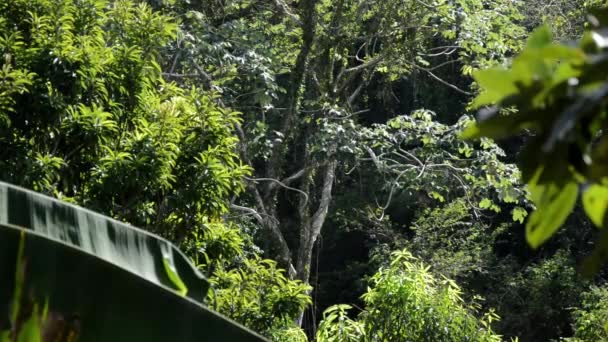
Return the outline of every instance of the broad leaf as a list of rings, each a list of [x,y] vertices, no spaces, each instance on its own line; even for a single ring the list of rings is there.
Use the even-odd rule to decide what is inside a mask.
[[[206,295],[209,284],[199,272],[177,248],[166,240],[139,229],[104,216],[95,212],[69,204],[5,183],[0,182],[0,224],[26,228],[54,240],[79,249],[156,284],[165,286],[179,292],[184,292],[184,285],[192,299],[202,302]],[[167,272],[167,268],[174,270],[175,275]],[[181,285],[176,277],[183,282]]]
[[[84,209],[4,183],[0,183],[0,284],[0,312],[9,312],[7,305],[18,292],[33,304],[48,303],[49,317],[56,317],[77,327],[78,341],[240,341],[263,341],[261,337],[211,311],[195,299],[205,297],[208,284],[182,253],[167,241],[146,232]],[[17,287],[17,265],[22,268],[22,285]],[[188,298],[179,294],[188,288]],[[1,320],[0,327],[6,327]]]
[[[532,32],[529,37],[527,43],[526,48],[530,49],[531,48],[541,48],[546,46],[552,43],[553,41],[552,33],[547,25],[543,25]]]
[[[508,115],[504,115],[497,113],[487,114],[492,109],[489,109],[479,114],[479,116],[487,116],[487,118],[479,118],[478,122],[474,122],[469,124],[462,133],[461,136],[464,139],[474,139],[482,137],[486,137],[494,139],[500,139],[518,132],[524,127],[523,124],[525,119],[525,115],[521,113],[516,113]]]
[[[582,200],[585,212],[587,213],[587,215],[596,226],[602,228],[604,225],[604,221],[606,217],[606,211],[608,208],[608,188],[604,186],[598,185],[591,185],[586,189],[582,195]]]
[[[527,218],[528,212],[523,208],[519,207],[515,207],[512,211],[512,217],[513,221],[516,221],[520,223],[524,223],[526,216]]]
[[[500,68],[494,68],[490,69],[477,71],[473,75],[474,78],[483,90],[483,91],[474,101],[472,105],[473,108],[478,108],[481,106],[495,103],[510,95],[517,93],[518,89],[513,80],[511,71]]]
[[[564,222],[574,207],[577,198],[578,190],[578,185],[572,181],[560,187],[554,183],[531,186],[530,189],[532,197],[538,208],[531,214],[526,227],[526,237],[528,242],[533,248],[537,248],[553,235]]]

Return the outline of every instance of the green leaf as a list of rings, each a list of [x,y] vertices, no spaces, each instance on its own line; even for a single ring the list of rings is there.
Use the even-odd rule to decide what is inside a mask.
[[[608,187],[603,186],[594,184],[590,186],[586,189],[582,195],[582,200],[584,209],[587,215],[596,226],[600,228],[604,227],[604,222],[606,215],[606,211],[608,208]]]
[[[91,211],[4,183],[0,182],[0,285],[0,312],[7,312],[11,293],[21,292],[32,304],[48,303],[48,311],[65,316],[77,315],[82,323],[79,341],[188,341],[199,340],[264,341],[258,335],[209,310],[196,298],[205,298],[207,283],[185,256],[173,245],[159,237]],[[36,326],[24,327],[28,342]],[[16,270],[18,264],[25,264],[22,277]],[[177,295],[187,287],[188,297]],[[25,280],[17,290],[20,277]],[[174,274],[168,273],[168,267]]]
[[[174,268],[168,260],[169,259],[165,258],[163,260],[163,264],[168,277],[177,288],[177,292],[182,296],[186,296],[188,290],[186,286],[183,282]]]
[[[518,89],[513,82],[512,73],[508,70],[500,68],[490,68],[492,69],[481,70],[474,72],[473,76],[475,80],[485,91],[485,92],[495,96],[495,102],[518,91]]]
[[[537,206],[537,209],[531,214],[526,227],[526,237],[528,242],[532,248],[537,248],[553,235],[564,222],[571,212],[576,202],[578,191],[578,185],[572,181],[560,187],[554,183],[530,186],[532,198]]]
[[[542,48],[552,43],[553,41],[552,33],[547,25],[543,25],[532,32],[529,37],[527,43],[526,48]]]
[[[461,134],[460,137],[463,139],[474,139],[479,138],[484,136],[483,132],[482,131],[477,123],[474,122],[469,124],[468,125]]]
[[[498,67],[484,70],[479,70],[473,73],[473,77],[482,89],[481,93],[475,98],[471,104],[471,108],[479,108],[483,106],[498,103],[511,96],[518,93],[519,89],[516,84],[518,80],[516,72]]]
[[[579,48],[562,45],[553,43],[541,49],[540,54],[541,57],[550,60],[569,60],[573,59],[583,61],[585,57],[584,53]]]
[[[431,192],[429,192],[429,196],[432,198],[437,200],[442,203],[445,202],[445,198],[440,193],[433,191]]]
[[[512,217],[513,221],[521,223],[523,223],[528,214],[528,212],[523,208],[519,207],[515,207],[512,211]]]
[[[497,213],[500,213],[502,210],[498,205],[494,204],[492,204],[489,209]]]
[[[506,115],[495,113],[497,114],[492,113],[488,119],[469,124],[459,136],[463,139],[474,139],[482,137],[485,137],[493,139],[499,139],[510,136],[524,128],[526,118],[523,113],[517,113]],[[485,113],[479,116],[485,116]],[[488,113],[490,110],[486,110]]]
[[[39,304],[35,303],[33,306],[32,314],[23,324],[23,325],[18,332],[18,342],[42,342],[42,331],[41,322],[44,317],[38,317],[41,313]]]
[[[163,265],[166,261],[177,271],[190,291],[188,296],[197,301],[204,300],[209,283],[183,253],[168,241],[142,230],[85,209],[66,203],[0,181],[0,224],[27,228],[37,233],[86,252],[156,284],[168,287],[179,292],[180,288],[169,278]]]
[[[489,209],[493,204],[493,202],[489,199],[487,198],[485,198],[480,201],[479,206],[482,209]]]

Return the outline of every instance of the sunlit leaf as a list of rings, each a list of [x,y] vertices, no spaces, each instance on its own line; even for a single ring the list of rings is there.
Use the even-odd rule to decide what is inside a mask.
[[[479,207],[483,209],[489,209],[493,204],[491,200],[487,198],[485,198],[481,200],[479,204]]]
[[[528,39],[527,43],[526,48],[541,48],[546,46],[552,43],[553,41],[552,33],[547,25],[543,25],[531,33]]]
[[[532,196],[537,208],[530,216],[526,228],[526,237],[528,242],[533,248],[537,248],[553,235],[564,222],[574,207],[578,193],[578,185],[572,181],[563,186],[559,186],[555,184],[547,184],[531,186],[530,189]]]
[[[526,216],[527,218],[528,213],[526,210],[520,207],[515,207],[512,211],[512,220],[520,223],[524,223]]]
[[[606,216],[606,210],[608,210],[608,187],[594,184],[586,188],[582,195],[582,201],[586,214],[597,227],[603,228]]]

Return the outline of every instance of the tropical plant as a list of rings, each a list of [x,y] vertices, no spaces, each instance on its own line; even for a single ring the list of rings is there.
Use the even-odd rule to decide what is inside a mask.
[[[330,307],[325,310],[323,314],[323,317],[316,335],[317,341],[336,342],[352,342],[364,340],[365,334],[363,323],[352,319],[348,315],[348,310],[352,310],[352,306],[344,304],[339,304]]]
[[[573,327],[575,336],[567,341],[577,342],[608,341],[608,308],[605,303],[608,299],[608,290],[604,287],[593,286],[583,296],[582,301],[582,305],[573,311],[574,321]]]
[[[80,204],[108,215],[180,241],[203,222],[217,221],[227,211],[228,199],[243,188],[239,178],[248,172],[235,155],[237,140],[233,133],[234,125],[239,121],[237,113],[221,107],[214,94],[202,91],[200,87],[180,88],[162,78],[160,65],[164,46],[174,39],[177,27],[175,19],[153,11],[149,6],[128,1],[64,0],[58,2],[45,0],[19,1],[0,4],[0,26],[4,38],[0,40],[4,70],[1,117],[4,124],[0,137],[1,179]]]
[[[0,272],[2,279],[0,286],[2,312],[12,312],[8,321],[1,324],[0,341],[91,341],[95,340],[130,341],[136,340],[157,341],[184,341],[226,338],[230,340],[259,341],[264,340],[250,331],[214,313],[202,304],[210,285],[183,254],[173,245],[164,239],[91,211],[4,183],[0,183]]]
[[[379,204],[381,210],[387,209],[396,193],[406,191],[420,193],[439,204],[452,202],[457,199],[463,199],[472,215],[478,218],[483,211],[498,212],[508,205],[512,206],[510,212],[514,221],[522,221],[527,214],[526,207],[528,203],[527,193],[518,181],[519,170],[513,165],[502,162],[501,158],[505,155],[503,150],[490,140],[483,140],[479,146],[460,141],[457,134],[469,123],[469,118],[464,116],[456,123],[452,125],[443,124],[434,120],[435,113],[428,110],[417,110],[408,115],[397,116],[386,123],[374,125],[371,129],[360,128],[356,130],[356,141],[360,143],[355,148],[358,153],[354,166],[366,162],[373,167],[371,177],[380,175],[384,180],[384,189],[388,196],[386,203]]]
[[[587,283],[577,275],[574,253],[578,234],[565,232],[540,252],[532,253],[523,238],[523,226],[518,222],[510,222],[511,218],[504,214],[487,215],[480,220],[471,220],[469,211],[463,198],[449,202],[444,206],[422,211],[412,225],[410,235],[388,246],[404,246],[438,273],[456,281],[464,289],[463,296],[467,301],[478,295],[485,299],[484,306],[494,308],[501,319],[492,326],[504,337],[518,337],[522,341],[533,341],[553,339],[571,335],[571,308],[578,305]],[[381,260],[387,257],[387,252],[380,245],[375,250],[374,260]]]
[[[294,318],[311,303],[309,286],[299,281],[286,278],[283,270],[277,268],[275,261],[256,258],[244,259],[241,265],[227,269],[217,269],[210,279],[214,289],[210,294],[209,302],[213,304],[216,310],[254,330],[271,337],[285,340],[286,336],[295,336],[303,334],[302,330],[294,324]]]
[[[356,320],[349,319],[345,312],[350,306],[335,306],[327,310],[317,333],[318,341],[493,341],[501,341],[500,336],[492,332],[491,323],[499,318],[493,311],[487,312],[480,319],[476,316],[480,308],[476,303],[466,304],[461,297],[461,289],[451,280],[447,278],[439,279],[429,272],[429,268],[421,263],[406,250],[394,252],[388,267],[382,268],[371,278],[368,290],[362,297],[365,303],[365,308]]]

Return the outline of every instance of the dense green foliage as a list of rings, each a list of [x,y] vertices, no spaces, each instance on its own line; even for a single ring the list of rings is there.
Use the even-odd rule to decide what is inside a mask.
[[[581,307],[574,312],[574,326],[575,334],[571,341],[604,341],[608,339],[608,331],[606,328],[608,320],[608,312],[606,308],[605,303],[608,298],[608,293],[605,288],[599,288],[595,287],[583,295],[583,302]]]
[[[347,305],[339,305],[328,308],[325,313],[317,334],[317,341],[500,341],[500,336],[494,334],[490,327],[492,321],[499,318],[491,311],[480,319],[474,316],[477,310],[476,305],[466,305],[461,298],[461,289],[452,281],[446,278],[439,280],[430,273],[429,269],[404,250],[392,254],[392,259],[387,267],[383,267],[371,277],[368,290],[362,297],[365,303],[365,308],[359,315],[357,320],[350,319],[344,312],[351,307]]]
[[[127,1],[28,1],[0,3],[1,46],[3,61],[0,155],[1,179],[71,201],[170,238],[180,244],[197,260],[200,252],[220,264],[207,273],[213,281],[216,271],[235,266],[233,258],[259,266],[245,269],[245,275],[252,278],[250,291],[256,291],[268,284],[267,274],[278,275],[273,267],[266,262],[260,264],[254,254],[244,255],[240,230],[222,227],[222,215],[227,212],[229,198],[243,189],[240,178],[249,171],[237,158],[233,127],[238,121],[237,113],[222,107],[216,95],[195,87],[181,88],[161,78],[162,52],[167,43],[175,37],[177,26],[174,19],[154,11],[148,6]],[[285,302],[303,306],[308,302],[299,298],[307,288],[280,278],[271,291],[276,296],[269,305]],[[249,325],[249,319],[265,320],[272,324],[274,318],[282,322],[281,315],[261,309],[234,314],[220,305],[219,310]],[[250,323],[252,327],[264,332],[263,327]],[[246,272],[262,272],[257,276]]]
[[[227,210],[226,200],[241,189],[241,184],[234,180],[247,172],[237,159],[234,149],[236,142],[231,129],[238,119],[235,113],[218,106],[212,95],[195,88],[181,89],[161,79],[160,61],[162,48],[174,37],[177,27],[173,19],[154,12],[146,5],[136,5],[128,1],[107,2],[103,1],[18,1],[2,4],[0,27],[2,31],[3,71],[2,114],[1,167],[2,179],[72,201],[142,227],[154,227],[165,235],[172,234],[183,238],[188,227],[194,227],[205,217],[212,220]]]
[[[539,341],[567,338],[593,342],[604,337],[606,274],[600,267],[608,239],[604,229],[597,235],[591,227],[604,225],[606,207],[605,171],[606,14],[597,14],[585,28],[585,12],[603,1],[351,0],[194,1],[190,0],[17,0],[0,2],[0,179],[78,204],[160,235],[177,244],[207,277],[212,285],[205,304],[276,341],[508,340]],[[577,271],[581,265],[595,272],[593,279],[582,279]],[[474,125],[471,109],[481,109]],[[581,38],[578,47],[565,43]],[[594,247],[593,258],[583,261]]]

